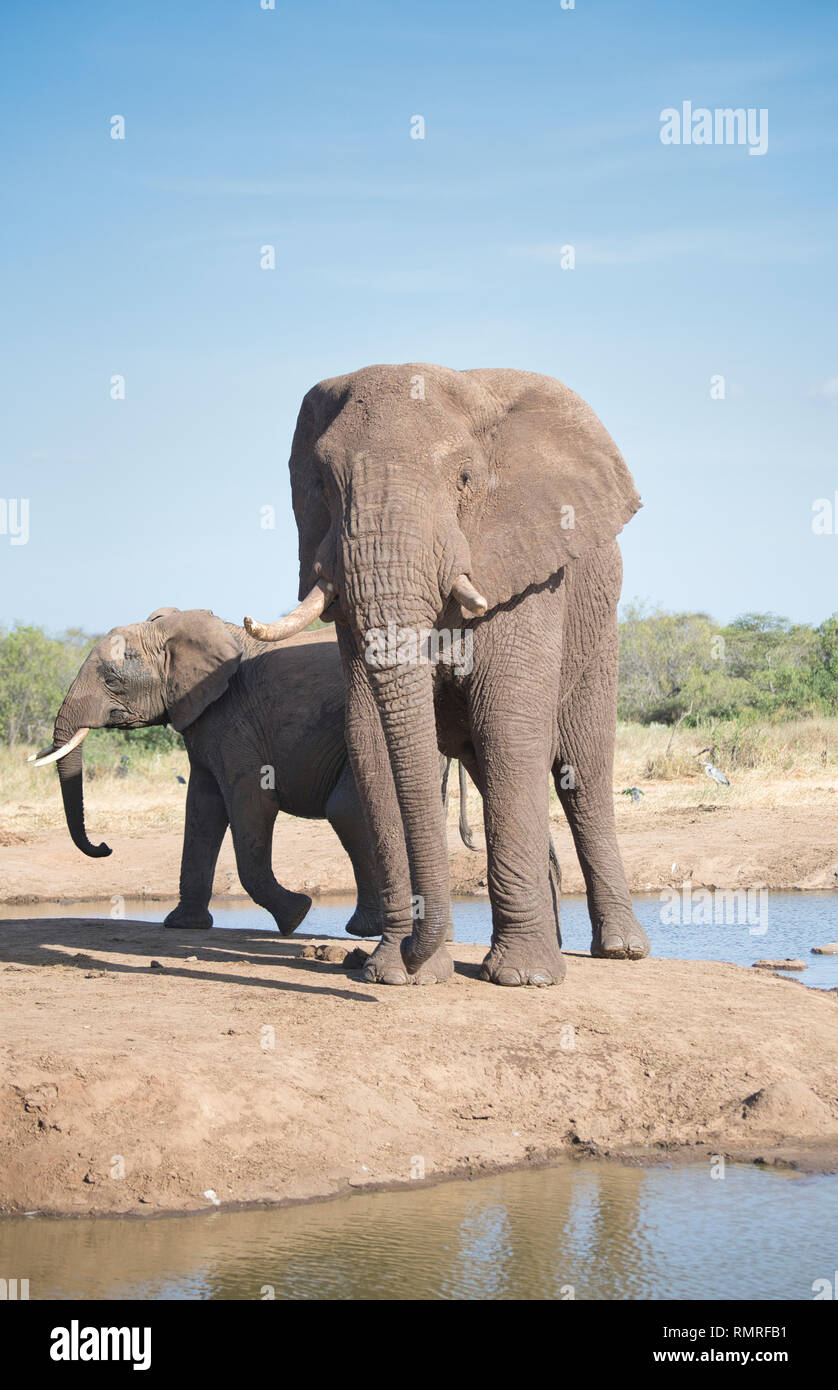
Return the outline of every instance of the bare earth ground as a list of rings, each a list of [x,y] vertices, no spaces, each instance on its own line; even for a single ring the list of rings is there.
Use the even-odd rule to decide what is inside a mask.
[[[367,1185],[375,1187],[549,1160],[568,1153],[658,1160],[716,1154],[838,1171],[838,997],[735,965],[677,961],[607,962],[571,955],[565,985],[549,990],[502,990],[475,979],[483,947],[456,944],[457,975],[442,988],[398,989],[367,985],[340,966],[302,958],[304,934],[283,942],[273,930],[181,933],[126,919],[29,919],[0,921],[0,1212],[143,1213],[209,1209],[220,1204],[308,1200]],[[655,891],[690,880],[693,886],[834,889],[838,884],[838,851],[834,831],[838,779],[818,770],[808,778],[749,773],[722,790],[699,778],[645,783],[639,804],[619,794],[646,752],[634,750],[614,785],[620,841],[633,891]],[[22,769],[0,804],[0,902],[13,903],[174,897],[177,889],[186,761],[180,754],[143,779],[91,778],[87,790],[89,831],[115,849],[110,859],[87,860],[72,846],[64,826],[56,777],[35,784]],[[354,891],[349,863],[329,825],[282,818],[277,823],[273,864],[285,886],[318,894]],[[455,777],[448,824],[452,885],[457,893],[485,893],[485,854],[466,851],[458,839]],[[553,825],[567,893],[583,887],[566,822],[555,804]],[[228,835],[216,873],[216,895],[242,895]],[[473,793],[469,816],[482,847],[481,807]]]
[[[78,1214],[210,1209],[215,1204],[304,1200],[365,1186],[382,1186],[550,1159],[568,1153],[684,1157],[710,1153],[838,1170],[838,999],[795,983],[730,965],[678,961],[608,962],[571,954],[564,986],[545,990],[503,990],[475,979],[483,947],[456,945],[457,974],[446,986],[396,989],[363,984],[357,972],[302,957],[305,938],[284,941],[272,932],[179,933],[134,920],[46,919],[3,921],[0,978],[3,1006],[0,1088],[0,1210]]]

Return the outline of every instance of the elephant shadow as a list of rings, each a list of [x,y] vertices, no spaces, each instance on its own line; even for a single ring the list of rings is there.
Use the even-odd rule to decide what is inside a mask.
[[[347,975],[341,966],[301,958],[299,941],[291,942],[270,931],[211,928],[202,932],[161,928],[159,923],[132,919],[31,917],[0,921],[0,966],[12,971],[58,966],[106,974],[149,974],[291,992],[319,997],[324,994],[354,1002],[378,1002],[373,994],[337,988],[324,982],[327,978]],[[202,970],[201,964],[243,964],[265,967],[282,966],[282,972],[253,975]],[[107,958],[106,952],[135,958],[129,962]],[[308,974],[319,982],[306,985],[298,977]],[[284,978],[289,969],[297,974],[298,980]],[[165,959],[159,966],[151,964],[159,955]]]

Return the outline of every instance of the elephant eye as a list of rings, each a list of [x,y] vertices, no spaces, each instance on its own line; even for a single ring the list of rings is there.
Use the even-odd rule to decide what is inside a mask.
[[[472,482],[472,473],[468,470],[462,470],[459,476],[457,484],[458,490],[461,491],[470,486]]]

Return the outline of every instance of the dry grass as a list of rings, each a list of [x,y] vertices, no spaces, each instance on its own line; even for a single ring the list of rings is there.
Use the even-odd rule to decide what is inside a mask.
[[[700,727],[696,729],[663,727],[618,725],[613,783],[618,825],[645,826],[674,811],[701,807],[763,808],[823,806],[832,811],[838,809],[838,719],[811,719],[772,725]],[[479,834],[482,828],[482,805],[477,791],[470,787],[468,805],[470,822]],[[730,786],[722,787],[706,776],[702,763],[710,760],[729,776]],[[457,777],[451,778],[452,809],[449,826],[458,812]],[[551,816],[558,820],[562,815],[555,791],[551,786]],[[644,794],[638,803],[622,792],[636,786]],[[715,743],[715,753],[698,754]]]
[[[813,719],[774,725],[722,726],[677,730],[673,738],[671,728],[622,725],[618,727],[613,786],[619,822],[636,824],[677,809],[711,805],[752,808],[838,804],[838,719]],[[176,777],[188,778],[188,759],[183,749],[135,757],[127,774],[118,776],[113,758],[98,763],[94,749],[85,766],[85,801],[90,831],[136,833],[182,829],[186,787]],[[33,769],[25,760],[34,747],[0,748],[0,839],[65,826],[57,776],[53,768]],[[721,788],[707,777],[697,754],[715,743],[715,754],[703,754],[727,774],[732,785]],[[469,790],[469,818],[479,836],[482,829],[482,807],[477,792]],[[457,776],[450,781],[450,815],[452,824],[458,813]],[[644,793],[638,804],[620,793],[635,785]],[[561,815],[552,791],[552,814]]]
[[[618,727],[614,775],[615,792],[635,785],[645,794],[643,803],[632,803],[629,797],[618,797],[630,809],[663,809],[711,804],[747,807],[822,804],[832,806],[838,787],[838,719],[794,720],[780,724],[722,725],[673,729],[667,727],[624,725]],[[707,777],[702,763],[710,761],[728,776],[731,785],[724,788]]]
[[[622,725],[618,727],[616,769],[642,768],[642,776],[652,780],[689,778],[702,761],[711,760],[729,775],[734,772],[756,771],[769,776],[815,777],[830,771],[838,774],[838,719],[819,718],[797,720],[774,725],[764,724],[700,726],[694,730],[682,726],[674,732],[671,728],[658,726]],[[713,754],[703,753],[701,760],[697,755],[707,748],[714,749]]]
[[[112,763],[106,770],[93,759],[85,765],[85,805],[87,821],[93,838],[101,830],[129,832],[164,830],[182,831],[186,786],[177,781],[177,775],[188,780],[189,764],[185,750],[174,750],[135,758],[127,775],[117,775]],[[36,748],[19,745],[12,749],[0,748],[0,832],[24,833],[65,827],[65,823],[57,773],[53,767],[33,768],[25,759]]]

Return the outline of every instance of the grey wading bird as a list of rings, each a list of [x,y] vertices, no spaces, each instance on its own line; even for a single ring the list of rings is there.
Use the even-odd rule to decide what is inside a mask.
[[[725,774],[709,762],[704,762],[703,765],[706,775],[720,785],[729,786],[730,784],[729,780]]]
[[[715,756],[716,752],[716,745],[711,745],[700,750],[696,757],[702,762],[706,775],[720,785],[729,786],[730,782],[726,775],[711,762],[706,761],[702,761],[702,755],[706,754],[710,754],[711,758]]]

